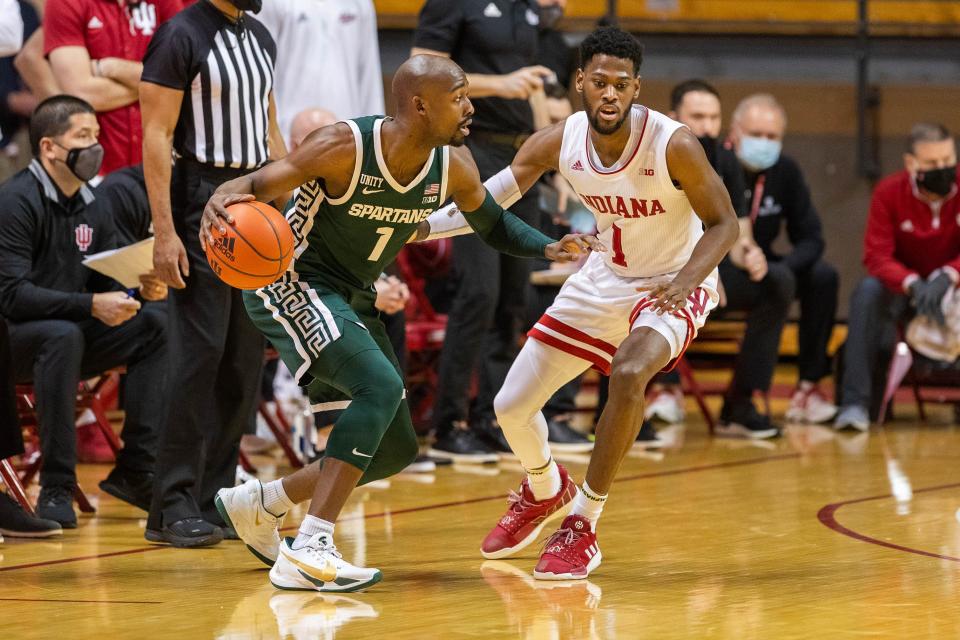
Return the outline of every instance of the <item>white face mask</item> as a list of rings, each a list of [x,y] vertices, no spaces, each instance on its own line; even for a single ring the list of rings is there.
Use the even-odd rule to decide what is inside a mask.
[[[742,136],[737,152],[738,157],[743,165],[752,171],[759,172],[770,168],[778,161],[782,150],[782,141],[752,136]]]

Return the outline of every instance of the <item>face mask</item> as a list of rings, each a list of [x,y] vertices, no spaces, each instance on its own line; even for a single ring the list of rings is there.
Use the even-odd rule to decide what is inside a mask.
[[[242,11],[253,13],[258,13],[262,7],[262,0],[229,0],[236,8]]]
[[[563,7],[557,5],[541,6],[540,8],[539,17],[539,22],[538,27],[540,31],[553,29],[563,16],[564,12]]]
[[[779,159],[782,149],[782,142],[765,138],[749,136],[742,136],[737,154],[741,162],[749,169],[756,172],[763,171],[773,166]]]
[[[87,147],[69,149],[55,142],[55,144],[68,152],[65,164],[76,177],[82,181],[87,182],[93,178],[96,177],[102,165],[104,150],[101,144],[95,143]]]
[[[957,165],[937,169],[933,169],[924,171],[918,171],[916,175],[916,181],[918,186],[926,191],[942,197],[947,196],[951,191],[956,180],[956,173]]]

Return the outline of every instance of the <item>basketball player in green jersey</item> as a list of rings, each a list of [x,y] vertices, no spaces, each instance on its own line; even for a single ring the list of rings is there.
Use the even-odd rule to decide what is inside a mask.
[[[220,186],[204,210],[200,241],[212,243],[211,227],[231,222],[226,206],[248,200],[269,201],[299,186],[295,207],[286,215],[296,240],[295,258],[284,277],[275,284],[243,294],[249,315],[280,354],[301,385],[307,385],[311,401],[332,400],[332,393],[350,401],[331,432],[323,461],[262,486],[257,480],[219,492],[216,502],[222,515],[257,557],[271,566],[270,581],[278,588],[353,592],[380,581],[380,570],[353,566],[341,557],[333,543],[334,522],[355,486],[400,472],[416,457],[418,448],[396,359],[374,307],[374,281],[435,209],[450,195],[475,230],[494,248],[514,255],[568,261],[597,245],[594,237],[570,234],[557,243],[502,209],[482,185],[475,163],[463,145],[473,113],[464,72],[447,58],[426,55],[413,57],[402,65],[392,81],[398,108],[397,118],[365,117],[319,129],[288,157]],[[278,530],[283,515],[296,504],[313,498],[296,538],[279,539]]]

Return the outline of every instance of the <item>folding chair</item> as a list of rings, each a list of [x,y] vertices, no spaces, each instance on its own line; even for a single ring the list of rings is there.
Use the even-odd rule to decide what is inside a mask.
[[[25,490],[19,476],[8,458],[0,461],[0,479],[4,482],[13,498],[17,501],[28,514],[33,515],[34,511],[26,495]]]
[[[261,400],[258,409],[260,415],[280,446],[290,465],[297,470],[305,465],[290,443],[292,428],[278,406],[272,413],[266,401]],[[271,361],[279,358],[279,354],[275,349],[269,348],[265,350],[265,361]],[[241,462],[248,473],[255,473],[253,466],[241,451]]]
[[[122,445],[107,416],[107,411],[115,404],[119,390],[119,377],[126,369],[118,368],[103,373],[78,385],[76,400],[76,409],[78,417],[89,409],[94,417],[94,423],[103,435],[115,455],[120,451]],[[42,453],[39,446],[38,427],[35,405],[35,399],[32,385],[16,385],[16,391],[20,420],[27,433],[27,445],[28,453],[22,458],[19,481],[24,485],[28,485],[39,471],[42,464]],[[74,497],[81,511],[85,513],[92,513],[96,511],[79,485],[74,487]]]
[[[423,278],[417,274],[405,249],[397,257],[396,264],[410,292],[410,299],[405,310],[406,316],[406,326],[405,333],[408,356],[406,382],[409,403],[414,424],[424,428],[428,427],[435,399],[438,380],[436,368],[444,342],[447,322],[447,315],[436,313],[425,292],[425,283]]]

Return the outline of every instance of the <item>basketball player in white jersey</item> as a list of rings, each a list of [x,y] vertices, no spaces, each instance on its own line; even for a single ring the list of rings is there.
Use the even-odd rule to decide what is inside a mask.
[[[633,103],[639,94],[642,47],[633,36],[614,28],[601,28],[584,40],[576,83],[586,109],[535,134],[523,145],[511,166],[485,183],[497,200],[510,203],[548,171],[559,170],[596,217],[599,238],[607,251],[592,253],[581,270],[569,278],[553,304],[537,322],[495,400],[496,418],[527,473],[518,494],[511,492],[508,510],[482,543],[482,556],[491,559],[512,556],[535,540],[546,523],[571,512],[546,544],[533,576],[542,579],[585,578],[602,560],[594,529],[622,460],[636,439],[644,414],[644,392],[652,376],[671,365],[684,351],[718,301],[716,267],[738,236],[738,223],[726,189],[708,161],[698,140],[686,127],[651,109]],[[578,488],[565,469],[552,460],[541,407],[558,388],[591,366],[610,376],[610,397],[597,425],[595,446],[583,485]],[[431,216],[431,236],[441,235],[443,222]]]

